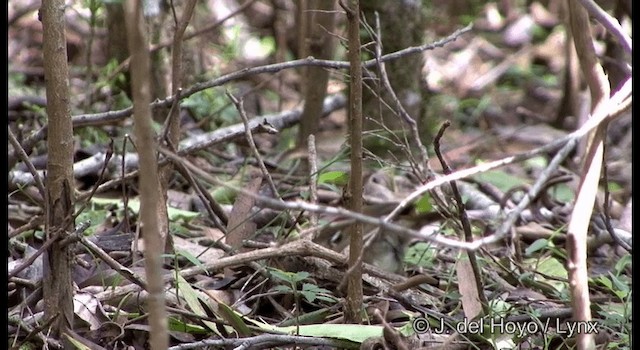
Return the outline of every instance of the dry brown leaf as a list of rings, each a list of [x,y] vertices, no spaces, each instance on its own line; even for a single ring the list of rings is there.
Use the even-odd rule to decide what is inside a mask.
[[[239,251],[243,251],[242,246],[242,242],[250,237],[256,230],[256,225],[250,219],[252,209],[255,203],[255,198],[243,193],[238,193],[237,197],[230,214],[227,226],[227,230],[226,243]],[[262,183],[262,176],[259,174],[253,174],[245,188],[246,191],[257,195]]]
[[[469,261],[467,258],[458,260],[456,267],[458,279],[458,287],[461,297],[464,314],[467,319],[471,320],[482,312],[482,306],[479,297],[480,292],[477,288],[476,279]]]

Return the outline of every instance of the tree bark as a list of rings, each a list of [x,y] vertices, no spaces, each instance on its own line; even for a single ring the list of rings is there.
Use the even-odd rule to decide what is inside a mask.
[[[297,145],[299,149],[306,149],[308,136],[318,132],[323,103],[326,93],[328,83],[329,73],[325,68],[319,67],[306,67],[303,79],[303,88],[305,96],[305,103],[300,122]],[[331,34],[335,26],[334,0],[311,0],[307,12],[302,15],[306,15],[306,21],[301,22],[310,24],[307,30],[308,35],[304,44],[307,48],[306,53],[316,58],[323,59],[331,59],[333,54],[334,42]]]
[[[70,112],[69,70],[67,60],[64,11],[65,7],[65,0],[44,0],[40,12],[43,25],[43,48],[47,103],[48,131],[47,145],[49,152],[48,156],[46,185],[47,189],[46,222],[45,229],[47,240],[55,240],[45,254],[43,292],[46,318],[57,317],[51,328],[53,337],[60,339],[65,330],[72,328],[74,315],[73,308],[73,294],[71,274],[72,244],[63,245],[60,241],[74,229],[73,210],[73,127]]]
[[[347,14],[348,38],[348,53],[350,65],[349,74],[350,79],[349,90],[349,109],[348,113],[349,119],[349,144],[351,149],[350,158],[351,170],[349,183],[344,195],[349,209],[357,213],[362,213],[363,205],[363,164],[362,160],[363,154],[362,131],[363,126],[362,85],[362,70],[360,52],[360,11],[359,0],[350,0],[347,6],[340,0],[341,5]],[[361,313],[363,300],[362,292],[362,265],[363,231],[362,223],[356,222],[349,227],[350,246],[347,278],[347,293],[345,313],[345,320],[350,323],[360,324],[362,319]]]

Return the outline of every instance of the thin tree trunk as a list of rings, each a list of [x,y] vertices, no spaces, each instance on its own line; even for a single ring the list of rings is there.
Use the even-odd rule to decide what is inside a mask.
[[[46,185],[47,189],[46,222],[46,239],[55,241],[45,254],[43,289],[46,318],[57,317],[51,328],[53,338],[60,338],[66,329],[71,329],[73,324],[73,294],[71,274],[72,248],[70,244],[64,245],[60,240],[74,229],[73,210],[73,126],[70,113],[70,98],[65,31],[64,0],[44,0],[41,9],[41,15],[43,26],[43,47],[46,87],[48,126],[47,146],[49,151],[47,165]]]
[[[321,59],[332,59],[334,42],[331,33],[335,27],[334,0],[311,0],[309,6],[308,12],[303,14],[307,19],[302,23],[309,23],[308,36],[305,45],[308,55]],[[298,140],[297,145],[299,149],[305,149],[307,144],[308,136],[318,132],[323,103],[326,93],[328,83],[329,73],[324,67],[306,67],[306,73],[303,78],[303,85],[305,96],[305,103],[303,112],[300,121],[300,129],[298,133]]]
[[[351,167],[350,181],[344,195],[350,210],[362,214],[363,200],[363,169],[362,159],[363,153],[362,136],[363,118],[362,109],[362,70],[360,52],[360,34],[359,29],[360,15],[359,0],[350,0],[347,6],[340,0],[340,4],[346,12],[348,24],[348,43],[350,68],[349,103],[349,141],[351,149],[350,163]],[[361,314],[363,299],[362,292],[362,265],[363,231],[362,223],[356,222],[349,227],[350,237],[349,270],[346,276],[347,280],[347,293],[345,313],[345,320],[350,323],[361,323]]]
[[[125,19],[129,40],[129,50],[131,54],[131,69],[134,122],[134,130],[140,162],[140,169],[139,182],[141,203],[140,214],[140,224],[145,245],[144,249],[147,290],[149,294],[148,305],[150,332],[150,348],[154,350],[162,350],[168,348],[168,327],[165,306],[163,284],[161,270],[162,264],[161,255],[164,250],[164,246],[159,223],[162,218],[158,217],[159,207],[165,204],[161,200],[161,188],[157,169],[158,165],[156,155],[157,146],[152,125],[151,107],[150,59],[145,29],[145,21],[142,15],[142,5],[140,1],[128,0],[124,2],[125,8]]]
[[[172,95],[177,97],[182,88],[183,80],[183,67],[182,63],[184,34],[193,14],[196,3],[196,0],[188,0],[185,4],[182,15],[177,23],[174,35],[172,47]],[[160,231],[163,247],[163,251],[168,254],[173,253],[173,241],[169,232],[169,228],[167,202],[167,193],[170,180],[175,172],[173,164],[169,164],[160,169],[161,198],[160,196],[161,204],[158,208],[158,217],[160,221]],[[168,117],[166,134],[170,145],[177,147],[180,140],[181,133],[180,116],[180,101],[176,101],[171,109]]]
[[[568,226],[566,243],[568,259],[567,264],[573,312],[573,320],[581,322],[592,322],[588,281],[589,277],[587,263],[587,236],[590,220],[598,189],[598,184],[601,173],[604,151],[603,135],[606,131],[606,124],[590,133],[584,154],[579,189]],[[610,86],[595,51],[588,12],[575,0],[569,0],[569,16],[571,30],[583,73],[591,94],[591,116],[599,115],[607,105],[610,93]],[[595,349],[595,342],[594,333],[577,333],[576,338],[577,350],[590,350]]]

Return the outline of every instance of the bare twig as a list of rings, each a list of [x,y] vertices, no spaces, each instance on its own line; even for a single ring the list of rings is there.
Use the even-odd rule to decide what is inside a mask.
[[[458,219],[460,221],[463,231],[464,240],[467,242],[473,242],[473,237],[471,227],[459,189],[455,181],[451,181],[449,184],[456,203]],[[467,250],[467,253],[472,270],[475,277],[476,290],[478,291],[477,296],[482,305],[482,308],[485,314],[489,313],[489,307],[487,299],[483,292],[484,290],[482,279],[482,275],[480,271],[479,265],[474,251]],[[447,127],[451,124],[447,119],[442,125],[434,139],[434,150],[442,166],[444,173],[447,175],[451,174],[451,169],[441,153],[440,146],[440,141]]]
[[[632,40],[623,30],[619,22],[605,11],[593,0],[578,0],[580,3],[588,12],[592,16],[606,28],[619,42],[623,48],[628,54],[632,54]]]
[[[265,165],[261,155],[256,146],[252,136],[251,129],[249,125],[249,120],[244,109],[243,102],[241,99],[240,101],[227,91],[226,94],[234,104],[240,115],[244,125],[245,131],[245,136],[249,145],[249,146],[253,153],[266,180],[275,198],[280,198],[277,187],[276,187],[270,174]],[[275,130],[269,130],[273,133],[278,132]]]
[[[134,272],[127,268],[122,265],[110,256],[102,249],[93,242],[84,237],[80,236],[79,239],[80,243],[105,262],[110,267],[121,275],[126,279],[146,290],[147,286],[145,282],[141,277],[136,275]]]
[[[318,200],[318,190],[317,186],[318,176],[317,155],[315,141],[315,136],[312,134],[308,136],[308,160],[310,167],[310,183],[309,188],[310,192],[310,196],[309,200],[311,204],[317,204]],[[311,213],[309,219],[311,228],[314,228],[318,226],[318,215],[315,213]]]
[[[588,322],[592,320],[588,282],[587,251],[587,236],[590,220],[585,219],[591,217],[598,187],[602,167],[604,146],[603,138],[606,133],[607,122],[606,121],[590,132],[586,145],[586,152],[583,159],[580,182],[567,230],[567,266],[574,320],[580,322]],[[590,119],[594,119],[600,114],[606,114],[610,103],[610,86],[607,78],[595,52],[588,13],[574,1],[569,1],[569,22],[579,60],[584,77],[588,85],[591,96]],[[594,333],[580,333],[575,336],[578,350],[594,349],[595,345]]]
[[[215,226],[222,232],[226,234],[226,230],[225,226],[228,222],[228,217],[220,205],[204,187],[192,175],[188,168],[186,168],[182,162],[178,162],[171,160],[181,174],[191,185],[200,199]],[[163,153],[164,149],[160,146],[160,152]]]
[[[219,129],[212,132],[194,136],[186,139],[180,142],[178,153],[182,155],[190,154],[194,152],[211,146],[215,144],[226,142],[246,135],[246,126],[242,123]],[[278,130],[290,127],[298,122],[302,112],[301,108],[296,110],[286,111],[281,113],[261,116],[253,118],[248,121],[249,129],[252,134],[258,132],[261,127],[265,131],[261,124],[269,125]],[[322,113],[326,115],[346,105],[346,98],[341,94],[336,94],[327,97],[324,101]]]
[[[604,222],[607,231],[615,243],[619,245],[629,252],[631,253],[632,247],[617,234],[611,223],[610,206],[610,194],[608,178],[607,172],[608,173],[607,163],[606,160],[603,164],[603,177],[602,181],[604,185],[604,198],[602,218]],[[605,150],[606,152],[606,145]]]
[[[223,18],[213,23],[183,36],[183,40],[186,41],[197,37],[208,32],[212,31],[220,26],[229,19],[235,16],[246,9],[257,0],[247,0],[241,5],[236,9]],[[163,48],[168,47],[172,45],[173,41],[168,41],[153,45],[150,48],[150,52],[154,52]]]
[[[19,159],[23,161],[32,175],[39,192],[42,198],[46,198],[46,192],[45,187],[42,181],[42,178],[38,172],[33,164],[28,157],[25,151],[17,140],[10,127],[8,127],[8,136],[9,140],[18,156]],[[41,205],[44,205],[44,203],[37,203]]]
[[[403,121],[404,121],[409,125],[412,135],[412,140],[414,144],[419,150],[421,158],[418,167],[421,176],[421,180],[427,180],[433,178],[433,171],[430,167],[428,153],[426,148],[421,141],[417,123],[408,113],[397,96],[391,85],[386,71],[385,64],[381,61],[382,53],[382,40],[378,13],[375,11],[376,29],[376,35],[375,56],[378,63],[378,69],[380,73],[380,79],[388,93],[395,103],[397,109]],[[407,152],[411,153],[409,149]]]
[[[123,202],[123,206],[125,209],[123,215],[123,219],[125,226],[125,232],[131,232],[129,217],[128,205],[129,196],[127,194],[127,190],[125,182],[121,180],[121,189]],[[126,166],[125,168],[126,160],[127,141],[131,137],[126,133],[123,138],[122,147],[121,177],[124,181],[125,176]],[[134,243],[133,250],[134,262],[137,251],[137,236],[136,239],[136,243]]]
[[[9,239],[13,238],[17,236],[26,231],[32,230],[37,228],[44,224],[44,215],[36,215],[38,216],[33,216],[29,221],[29,222],[13,230],[9,231],[8,236]]]
[[[23,263],[8,273],[8,278],[16,277],[19,272],[32,265],[34,261],[48,249],[51,245],[59,240],[63,236],[75,236],[85,231],[88,226],[85,224],[80,224],[75,228],[74,232],[70,233],[66,233],[66,231],[63,235],[61,231],[56,232],[52,237],[48,238],[40,248],[26,259],[25,259]]]
[[[113,140],[112,138],[108,147],[105,155],[105,159],[97,181],[92,187],[91,191],[88,196],[84,199],[84,203],[82,204],[81,208],[77,210],[73,217],[74,220],[86,209],[97,190],[99,185],[102,181],[110,160],[113,154]]]
[[[253,337],[204,340],[196,342],[174,346],[169,348],[169,350],[179,350],[196,349],[210,347],[224,347],[235,346],[234,350],[241,350],[259,348],[263,348],[282,347],[288,345],[298,345],[315,346],[335,348],[353,348],[353,343],[346,341],[337,339],[301,336],[294,335],[274,334],[262,334]]]

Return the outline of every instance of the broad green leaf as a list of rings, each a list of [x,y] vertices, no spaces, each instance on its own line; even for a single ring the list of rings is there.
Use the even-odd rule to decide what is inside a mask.
[[[168,317],[169,331],[173,331],[186,333],[193,334],[206,334],[210,333],[208,330],[201,326],[185,322],[177,318],[173,317]]]
[[[501,191],[506,192],[512,188],[528,184],[528,181],[526,180],[500,170],[493,170],[481,173],[480,173],[473,176],[474,179],[481,182],[487,182],[499,188]]]
[[[415,203],[415,208],[416,214],[422,214],[429,213],[433,211],[432,199],[429,193],[426,193],[418,199]]]
[[[330,171],[321,173],[318,177],[318,184],[331,184],[339,186],[343,186],[347,184],[349,180],[347,173],[343,171]]]
[[[609,275],[611,279],[617,290],[623,292],[622,294],[626,297],[626,295],[629,291],[630,290],[630,286],[628,284],[621,280],[621,278],[612,274],[613,273],[609,272]]]
[[[575,192],[571,187],[564,183],[560,183],[549,189],[549,193],[556,199],[559,201],[567,203],[573,201],[575,197]]]
[[[208,316],[201,303],[200,302],[198,293],[194,290],[191,286],[180,274],[176,274],[176,281],[179,292],[185,300],[191,311],[198,315],[208,317]],[[218,335],[222,337],[217,328],[216,324],[212,322],[203,320],[203,323],[210,329]]]
[[[309,273],[304,271],[295,273],[288,272],[282,271],[278,269],[272,268],[268,268],[273,277],[282,281],[292,284],[294,284],[305,279],[309,277]]]
[[[631,254],[627,254],[623,256],[616,262],[614,270],[615,270],[615,274],[618,275],[622,272],[627,265],[631,265],[632,261],[632,257]]]
[[[241,336],[247,337],[252,335],[252,331],[248,327],[239,314],[235,312],[232,308],[227,305],[221,300],[217,298],[214,298],[218,305],[218,311],[223,318],[230,324],[237,333]],[[214,297],[213,295],[210,296]]]
[[[66,333],[64,333],[64,334],[70,342],[74,345],[75,349],[82,350],[91,350],[91,348],[85,345],[81,342],[77,340],[70,335]]]
[[[304,324],[321,323],[325,321],[327,317],[334,313],[330,308],[323,308],[314,311],[305,313],[296,317],[284,320],[280,324],[281,327],[290,326],[297,324]]]
[[[540,273],[550,276],[565,279],[569,277],[566,269],[562,263],[557,259],[551,256],[547,256],[539,259],[525,259],[525,263],[535,268]],[[561,292],[567,288],[567,283],[557,280],[544,278],[542,275],[535,275],[535,280],[542,282],[551,286],[557,291]]]
[[[89,237],[95,233],[95,228],[103,223],[105,219],[107,211],[103,209],[96,209],[88,207],[77,217],[76,222],[83,222],[88,221],[92,224],[85,230],[84,235]]]
[[[538,156],[525,160],[524,165],[530,168],[539,169],[543,169],[547,167],[548,163],[548,161],[546,157],[541,156]]]
[[[610,279],[603,275],[601,275],[594,279],[595,282],[599,283],[605,287],[609,290],[613,290],[613,285]]]
[[[408,264],[413,265],[425,267],[429,267],[433,266],[435,257],[437,256],[437,249],[432,246],[428,243],[424,242],[419,242],[409,247],[406,252],[404,256],[404,262]]]
[[[323,337],[347,340],[354,342],[361,343],[365,340],[371,337],[378,337],[382,336],[383,326],[346,324],[330,324],[308,325],[282,327],[274,326],[254,320],[246,319],[250,322],[264,330],[294,335],[299,330],[299,335],[304,336]]]
[[[270,272],[271,276],[281,281],[287,282],[291,282],[291,273],[290,273],[273,268],[268,268],[269,272]]]
[[[549,256],[550,257],[545,257],[541,259],[537,267],[537,270],[542,273],[552,276],[560,278],[568,278],[568,274],[566,269],[562,263],[557,259],[553,257]]]
[[[499,317],[506,316],[511,309],[512,311],[512,305],[509,303],[501,299],[495,299],[490,301],[489,302],[489,306],[492,312],[493,312],[492,317],[498,316]]]
[[[195,266],[199,267],[203,267],[204,265],[203,264],[198,258],[188,251],[184,250],[176,250],[176,255],[182,256],[184,257]]]
[[[546,239],[542,238],[535,241],[525,250],[525,254],[528,256],[538,251],[547,247],[549,243],[550,242]]]
[[[304,325],[300,326],[299,334],[303,336],[320,337],[325,337],[337,339],[342,339],[360,343],[371,337],[378,337],[382,336],[382,326],[343,324],[320,324],[318,325]],[[289,327],[284,327],[285,332],[289,334],[295,334],[296,330],[296,326],[291,326]]]
[[[310,274],[309,273],[305,271],[301,271],[294,274],[293,275],[293,280],[294,282],[298,282],[302,281],[310,276]]]
[[[316,298],[316,293],[308,291],[300,291],[300,293],[308,302],[312,303]]]
[[[235,202],[235,198],[237,194],[234,190],[224,186],[220,186],[215,188],[214,190],[210,192],[211,196],[213,197],[215,201],[221,204],[232,204]]]

